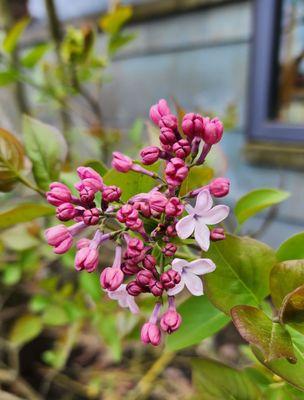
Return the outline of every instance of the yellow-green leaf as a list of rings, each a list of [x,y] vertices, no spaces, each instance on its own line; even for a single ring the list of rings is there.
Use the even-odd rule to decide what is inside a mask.
[[[32,221],[32,220],[37,218],[54,214],[54,208],[47,205],[41,204],[28,203],[24,203],[17,206],[8,210],[0,212],[0,228],[6,228],[13,225],[20,223]]]
[[[3,42],[3,47],[4,51],[8,53],[12,53],[16,47],[18,43],[18,41],[23,32],[29,24],[30,20],[28,17],[23,17],[25,18],[20,19],[9,31],[6,35]]]
[[[10,332],[9,337],[10,342],[14,345],[19,347],[32,340],[39,335],[43,327],[42,322],[40,317],[29,314],[26,314],[16,320]]]
[[[107,14],[100,19],[99,24],[102,30],[110,34],[116,34],[127,21],[131,18],[132,14],[132,7],[130,6],[118,6],[115,10]]]

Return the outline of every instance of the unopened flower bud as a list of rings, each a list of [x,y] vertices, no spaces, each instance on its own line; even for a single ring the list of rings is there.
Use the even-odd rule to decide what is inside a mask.
[[[169,225],[166,230],[166,232],[167,236],[172,237],[173,237],[177,236],[176,227],[174,223],[173,225]]]
[[[171,114],[168,114],[164,116],[159,120],[159,127],[162,128],[168,128],[174,131],[177,129],[177,118],[175,115]]]
[[[73,241],[73,239],[72,235],[66,226],[62,225],[58,225],[50,228],[45,231],[45,237],[47,241],[48,244],[54,247],[54,252],[57,254],[62,254],[68,251],[72,245]]]
[[[201,137],[203,136],[204,130],[204,120],[202,116],[198,114],[192,113],[188,113],[183,117],[182,126],[183,131],[187,137],[191,140],[196,136]]]
[[[121,269],[125,275],[129,275],[129,276],[137,274],[140,270],[140,268],[137,264],[133,264],[128,262],[122,264]]]
[[[114,202],[119,200],[122,192],[120,188],[113,185],[111,186],[107,186],[103,188],[102,195],[103,200],[108,203],[110,202]]]
[[[184,159],[189,155],[191,151],[191,147],[187,139],[180,139],[178,142],[174,143],[172,149],[175,154],[176,157]]]
[[[213,180],[209,185],[209,190],[212,195],[216,197],[222,197],[226,196],[229,192],[230,187],[230,183],[229,179],[221,177]]]
[[[75,185],[76,188],[79,192],[80,198],[82,203],[87,204],[88,204],[92,203],[95,197],[96,190],[91,187],[92,186],[84,185],[83,182],[79,182],[81,183]]]
[[[181,315],[174,309],[168,309],[162,316],[160,320],[160,325],[162,330],[167,333],[170,334],[177,330],[181,324],[182,320]]]
[[[175,217],[179,216],[183,213],[184,209],[184,205],[181,203],[180,199],[176,197],[171,197],[173,198],[170,198],[166,205],[165,210],[166,216],[171,217]]]
[[[103,288],[108,290],[110,291],[114,291],[122,284],[124,277],[124,275],[120,268],[118,268],[106,267],[102,272],[100,276],[100,283]]]
[[[156,280],[151,279],[149,283],[149,288],[152,294],[156,297],[161,296],[163,292],[164,289],[162,283]]]
[[[88,247],[90,244],[91,242],[92,241],[86,238],[82,238],[79,240],[78,241],[76,245],[76,248],[79,250],[85,247]]]
[[[72,197],[70,189],[65,185],[59,182],[54,182],[50,184],[50,189],[51,190],[46,193],[47,202],[55,206],[59,206],[64,203],[68,203],[71,201]]]
[[[164,127],[162,128],[161,129],[160,136],[160,140],[161,144],[165,146],[164,149],[166,150],[170,150],[171,146],[177,141],[175,133],[171,128]],[[170,147],[167,147],[168,146]]]
[[[125,173],[131,170],[133,166],[133,162],[131,158],[119,152],[113,152],[112,167],[118,171],[119,172]]]
[[[166,101],[167,100],[162,99],[158,101],[158,103],[152,106],[151,106],[149,114],[151,120],[157,125],[162,117],[165,115],[170,114],[170,109]]]
[[[210,235],[210,239],[213,241],[218,241],[223,240],[227,237],[225,237],[225,233],[223,228],[215,228],[211,230]]]
[[[154,281],[154,277],[151,271],[147,270],[142,270],[138,272],[136,277],[136,281],[140,286],[144,287],[148,286],[152,278]]]
[[[125,204],[118,210],[116,215],[119,222],[125,223],[128,219],[131,219],[136,220],[138,217],[138,212],[133,206],[129,204]]]
[[[77,168],[77,171],[78,175],[83,182],[87,184],[92,186],[97,191],[101,191],[103,188],[103,182],[102,178],[95,170],[90,167],[86,167],[80,166],[82,167]]]
[[[137,296],[143,292],[143,288],[135,281],[132,281],[128,283],[126,287],[127,292],[132,296]]]
[[[153,346],[157,346],[160,344],[161,340],[161,333],[160,328],[155,324],[150,322],[146,322],[143,326],[141,330],[141,341],[145,344],[150,344],[150,342]]]
[[[89,272],[93,272],[97,267],[99,261],[99,257],[98,250],[94,248],[87,247],[83,247],[76,253],[75,262],[75,267],[77,271],[85,269]]]
[[[211,120],[209,118],[205,118],[204,121],[204,130],[203,139],[207,144],[212,145],[216,144],[217,143],[221,140],[223,134],[223,130],[224,130],[222,122],[217,118],[215,118]]]
[[[61,221],[68,221],[72,219],[76,216],[77,212],[73,205],[70,203],[64,203],[59,206],[58,206],[56,210],[56,214],[57,218]]]
[[[160,154],[160,150],[158,147],[154,146],[149,146],[141,150],[140,154],[143,164],[147,165],[151,165],[155,163],[159,158]]]
[[[169,186],[172,187],[176,187],[180,185],[188,175],[188,168],[183,160],[179,158],[172,158],[167,164],[165,171],[166,180]]]
[[[161,274],[160,280],[166,290],[171,289],[181,281],[181,277],[179,273],[176,271],[172,269],[169,269],[169,270]]]
[[[151,212],[152,215],[155,216],[155,217],[160,215],[161,213],[165,211],[166,203],[167,205],[168,200],[165,195],[159,192],[155,192],[153,193],[152,193],[150,198],[149,200],[149,204]]]
[[[146,268],[148,270],[153,271],[155,270],[156,262],[156,261],[155,257],[149,254],[147,254],[143,260],[142,262],[145,269]]]
[[[83,221],[84,221],[86,225],[97,225],[100,219],[100,213],[98,209],[96,208],[91,208],[93,209],[88,209],[84,211],[83,216]]]
[[[167,243],[163,249],[162,250],[163,254],[167,257],[173,257],[174,255],[177,250],[177,246],[172,243]]]
[[[139,256],[142,252],[144,248],[144,244],[143,241],[137,238],[130,238],[128,242],[127,252],[126,253],[129,258],[135,257]]]

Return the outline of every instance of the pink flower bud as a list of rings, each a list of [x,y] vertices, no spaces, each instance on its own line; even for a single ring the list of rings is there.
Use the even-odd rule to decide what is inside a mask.
[[[73,237],[72,235],[66,226],[62,225],[57,225],[46,230],[45,233],[45,237],[48,244],[54,247],[54,252],[57,254],[62,254],[66,252],[71,248],[73,241]]]
[[[83,216],[83,220],[86,225],[95,225],[99,223],[100,217],[100,213],[98,209],[96,208],[91,208],[93,209],[88,209],[84,211]]]
[[[157,125],[158,125],[160,119],[165,115],[170,114],[170,109],[166,101],[167,100],[162,99],[158,101],[158,103],[152,106],[151,106],[149,114],[150,115],[150,119]]]
[[[131,158],[119,152],[113,152],[112,167],[118,171],[119,172],[125,173],[131,170],[133,166],[133,162]]]
[[[82,238],[77,242],[76,247],[78,250],[82,249],[82,248],[90,246],[91,240],[90,240],[86,238]]]
[[[149,200],[149,204],[151,212],[152,215],[156,217],[157,216],[158,216],[165,211],[166,203],[167,205],[168,200],[165,195],[159,192],[156,192],[152,193],[150,198]]]
[[[61,221],[67,221],[72,219],[76,216],[77,212],[73,205],[70,203],[64,203],[57,207],[56,212],[56,217]]]
[[[202,116],[198,114],[190,113],[188,113],[183,117],[182,126],[183,131],[188,138],[192,140],[195,136],[202,137],[204,132],[204,120]]]
[[[223,130],[224,130],[222,122],[217,118],[215,118],[211,120],[209,118],[205,118],[204,121],[205,127],[204,125],[204,130],[203,139],[207,144],[212,145],[216,144],[217,143],[221,140],[223,134]]]
[[[156,280],[151,279],[149,283],[149,288],[152,294],[156,297],[161,296],[163,292],[164,289],[162,283]]]
[[[227,237],[225,237],[225,233],[223,228],[215,228],[211,230],[210,235],[210,239],[213,241],[218,241],[223,240]]]
[[[140,270],[140,267],[136,264],[132,264],[132,262],[125,262],[127,263],[123,263],[121,267],[122,270],[125,275],[129,275],[129,276],[137,274]]]
[[[82,167],[77,168],[77,171],[78,175],[82,181],[84,181],[88,184],[93,186],[96,190],[97,191],[101,191],[103,187],[103,181],[101,176],[93,169],[89,167],[85,167],[81,166]]]
[[[177,250],[177,246],[172,243],[167,243],[163,249],[162,250],[163,254],[168,257],[173,257],[174,255]]]
[[[167,333],[170,334],[177,330],[181,324],[182,320],[181,315],[174,309],[168,309],[163,315],[160,320],[160,325],[162,330]]]
[[[147,254],[149,255],[146,255],[142,262],[145,269],[146,268],[148,270],[153,271],[155,270],[156,262],[156,260],[154,256]]]
[[[165,171],[166,180],[169,186],[174,188],[180,185],[188,175],[188,168],[183,160],[179,158],[172,158],[167,164]]]
[[[142,252],[144,248],[144,244],[143,241],[137,238],[132,238],[128,241],[128,245],[126,253],[129,258],[135,257],[139,256]]]
[[[100,276],[100,283],[103,288],[110,291],[114,291],[122,284],[124,277],[124,275],[120,268],[118,268],[106,267],[102,272]]]
[[[222,197],[226,196],[229,192],[230,186],[230,180],[226,178],[221,177],[213,180],[209,185],[209,190],[212,195],[216,197]]]
[[[166,290],[171,289],[177,284],[180,283],[181,279],[181,278],[180,274],[176,271],[172,269],[169,269],[169,270],[161,274],[160,280]]]
[[[132,281],[128,283],[126,287],[127,292],[132,296],[137,296],[143,292],[143,288],[135,281]]]
[[[177,140],[176,136],[174,132],[171,128],[164,127],[162,128],[161,129],[160,136],[160,140],[161,144],[165,146],[164,149],[166,150],[170,150],[172,145],[177,141]]]
[[[119,222],[125,223],[127,220],[128,219],[137,219],[138,217],[138,213],[136,209],[131,205],[129,204],[125,204],[127,205],[124,205],[118,210],[116,215]]]
[[[160,154],[160,150],[158,147],[154,146],[149,146],[141,150],[140,154],[143,164],[148,165],[154,164],[159,158]]]
[[[141,341],[145,344],[149,344],[150,342],[153,346],[157,346],[160,344],[161,340],[161,333],[160,329],[157,325],[150,322],[146,322],[143,326],[141,330]]]
[[[166,216],[171,217],[175,217],[179,216],[183,213],[184,209],[184,205],[181,203],[180,199],[176,197],[171,197],[166,205],[165,210]]]
[[[158,122],[160,128],[168,128],[174,131],[177,129],[177,118],[175,115],[171,114],[168,114],[164,116],[159,120],[159,124]]]
[[[54,182],[50,184],[50,191],[46,193],[46,198],[48,202],[49,203],[55,206],[59,206],[64,203],[68,203],[71,202],[72,197],[70,189],[65,185],[59,182]]]
[[[167,236],[172,237],[178,236],[177,235],[176,229],[175,225],[177,224],[172,224],[174,225],[169,225],[166,230],[166,232]]]
[[[75,187],[79,192],[80,198],[82,203],[87,204],[88,204],[92,203],[95,197],[96,190],[90,185],[86,185],[84,182],[80,182],[76,184],[75,183]]]
[[[154,279],[154,277],[151,271],[147,270],[142,270],[138,272],[136,277],[136,281],[141,287],[145,287],[148,286],[152,278],[153,281]]]
[[[97,267],[99,261],[99,257],[98,250],[94,248],[87,247],[83,247],[76,253],[75,262],[75,269],[79,271],[85,269],[89,272],[93,272]]]
[[[121,189],[115,186],[108,186],[103,188],[102,197],[104,201],[108,203],[110,202],[114,202],[119,200],[122,192]]]
[[[187,139],[180,139],[178,142],[174,143],[172,148],[174,152],[176,157],[184,159],[189,155],[191,151],[191,147]]]

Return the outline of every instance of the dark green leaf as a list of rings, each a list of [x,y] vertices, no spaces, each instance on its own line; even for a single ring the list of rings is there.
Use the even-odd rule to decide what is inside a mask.
[[[293,260],[291,261],[287,261],[276,264],[272,270],[270,276],[270,287],[271,295],[274,305],[279,309],[286,295],[294,290],[300,286],[304,284],[304,260]]]
[[[228,234],[226,240],[212,243],[208,252],[203,254],[203,257],[207,257],[212,259],[217,267],[215,271],[204,276],[206,293],[213,304],[218,308],[228,314],[231,308],[237,305],[251,305],[258,306],[261,302],[269,293],[269,275],[272,268],[276,261],[274,251],[268,246],[263,243],[248,237],[240,237],[229,235]]]
[[[191,168],[187,178],[186,178],[181,187],[180,194],[182,196],[186,194],[190,191],[199,187],[203,186],[213,178],[214,174],[214,173],[213,169],[207,166],[203,165],[199,166],[196,166]]]
[[[243,224],[246,220],[260,212],[264,209],[279,203],[286,199],[291,195],[287,192],[276,189],[270,189],[257,189],[252,191],[248,193],[244,196],[240,198],[236,204],[235,209],[235,213],[237,220],[239,224]]]
[[[37,218],[54,214],[54,208],[47,205],[39,204],[24,203],[26,204],[21,204],[11,209],[4,211],[0,212],[0,228],[6,228],[13,225],[20,223],[27,222],[31,221]]]
[[[14,324],[11,330],[9,335],[9,339],[12,344],[16,346],[21,346],[26,343],[30,341],[39,335],[42,330],[42,322],[40,317],[28,314],[22,316],[14,322]]]
[[[277,257],[278,261],[297,260],[304,259],[304,245],[303,247],[304,239],[304,232],[301,232],[291,237],[281,244],[277,251]]]
[[[84,166],[89,167],[90,167],[100,174],[102,176],[103,176],[107,173],[108,169],[106,165],[101,161],[95,160],[89,160],[84,163]]]
[[[285,358],[294,363],[296,360],[290,336],[286,329],[281,324],[273,322],[263,311],[254,307],[244,305],[232,308],[231,313],[233,321],[241,336],[252,345],[256,346],[263,354],[265,361],[270,361],[281,358]]]
[[[258,386],[254,385],[247,375],[244,371],[234,369],[217,361],[208,359],[200,359],[198,360],[193,360],[192,362],[193,379],[194,385],[199,395],[196,399],[205,400],[258,400],[261,394]]]
[[[24,135],[26,152],[33,164],[33,173],[37,183],[42,189],[47,190],[51,182],[58,179],[62,164],[65,160],[67,152],[67,146],[64,138],[57,129],[49,125],[43,123],[28,116],[24,116],[23,121]]]
[[[170,351],[174,351],[199,343],[206,338],[211,336],[224,327],[229,322],[230,318],[211,305],[206,296],[201,296],[197,297],[193,296],[184,302],[178,309],[178,311],[182,317],[182,323],[179,330],[167,337],[167,349]]]

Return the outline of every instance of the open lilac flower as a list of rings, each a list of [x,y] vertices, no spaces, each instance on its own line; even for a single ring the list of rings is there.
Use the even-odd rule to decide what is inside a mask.
[[[209,259],[200,259],[190,262],[186,260],[177,258],[172,261],[172,269],[178,272],[181,277],[181,281],[173,288],[168,291],[168,295],[172,296],[177,294],[183,290],[185,285],[192,294],[196,296],[200,296],[203,295],[203,286],[201,278],[197,275],[203,275],[207,273],[213,272],[216,268],[215,264]]]
[[[113,291],[109,291],[107,292],[110,299],[115,300],[117,300],[119,305],[123,308],[129,308],[130,310],[133,314],[137,314],[139,311],[139,309],[135,301],[133,296],[129,295],[129,294],[126,289],[127,284],[121,284],[117,290]]]
[[[203,189],[198,195],[194,209],[191,205],[187,204],[185,208],[189,215],[181,219],[176,225],[176,229],[178,236],[182,239],[188,238],[192,235],[193,231],[195,239],[203,251],[207,251],[210,245],[210,232],[207,225],[214,225],[224,220],[229,215],[229,207],[225,205],[217,205],[212,208],[213,201],[208,189]]]

